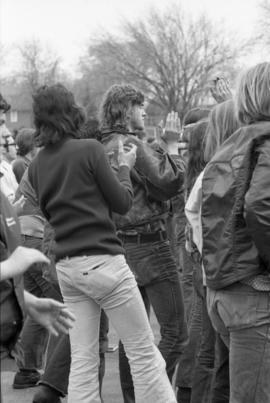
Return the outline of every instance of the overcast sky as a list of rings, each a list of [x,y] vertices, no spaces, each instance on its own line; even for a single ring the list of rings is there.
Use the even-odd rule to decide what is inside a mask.
[[[114,32],[120,31],[122,19],[134,19],[143,16],[152,5],[162,10],[168,5],[169,0],[0,0],[1,32],[0,40],[6,47],[33,38],[37,38],[51,46],[62,57],[62,65],[70,71],[83,53],[87,41],[96,31],[104,29]],[[228,29],[233,29],[237,37],[246,38],[252,36],[259,19],[259,0],[182,0],[183,8],[194,15],[203,12],[208,15],[218,24],[223,19]],[[258,50],[254,48],[254,52],[250,57],[250,63],[256,63],[261,57]]]

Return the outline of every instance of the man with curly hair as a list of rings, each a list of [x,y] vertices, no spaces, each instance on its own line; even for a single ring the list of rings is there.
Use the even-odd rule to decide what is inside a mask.
[[[159,343],[159,348],[165,360],[168,377],[171,381],[180,355],[187,342],[187,330],[183,299],[176,264],[171,252],[169,241],[166,229],[166,222],[169,212],[169,200],[176,195],[183,184],[184,178],[183,169],[176,165],[173,158],[156,144],[150,145],[139,138],[139,133],[144,130],[144,119],[146,115],[144,109],[144,95],[132,86],[127,84],[112,86],[105,95],[100,110],[100,118],[101,140],[110,159],[111,166],[117,171],[117,145],[120,138],[125,145],[136,144],[137,148],[137,159],[134,167],[131,172],[131,178],[134,191],[134,199],[132,209],[124,216],[114,215],[118,236],[122,240],[126,255],[127,262],[134,274],[141,291],[148,314],[151,303],[159,323],[161,339]],[[121,385],[125,403],[134,402],[134,391],[128,362],[121,342],[119,348],[119,364]]]

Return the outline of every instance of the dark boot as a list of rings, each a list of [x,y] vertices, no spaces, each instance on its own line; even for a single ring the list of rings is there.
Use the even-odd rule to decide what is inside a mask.
[[[179,387],[177,393],[177,403],[190,403],[191,397],[191,388],[185,387]]]
[[[19,370],[15,375],[13,383],[13,388],[16,389],[23,389],[32,387],[36,386],[41,377],[39,372],[35,370],[28,370],[22,369],[24,370]]]
[[[39,384],[38,389],[33,398],[33,402],[31,403],[61,403],[60,395],[58,391],[54,389],[47,385],[40,385]]]

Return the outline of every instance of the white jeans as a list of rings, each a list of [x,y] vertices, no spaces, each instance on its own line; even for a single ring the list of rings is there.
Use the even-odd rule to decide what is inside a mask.
[[[127,356],[129,360],[135,389],[136,403],[176,403],[175,396],[165,370],[165,363],[159,351],[154,343],[154,338],[148,320],[143,302],[134,277],[127,264],[123,255],[112,256],[106,255],[67,258],[59,261],[56,266],[60,285],[65,302],[69,309],[75,314],[76,320],[73,327],[70,331],[71,351],[71,368],[68,392],[68,403],[100,403],[98,376],[99,354],[99,332],[100,308],[104,309],[124,345]]]

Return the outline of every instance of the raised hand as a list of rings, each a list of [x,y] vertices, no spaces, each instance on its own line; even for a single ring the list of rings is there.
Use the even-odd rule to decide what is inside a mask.
[[[169,133],[171,132],[176,133],[179,135],[181,128],[181,124],[180,119],[177,112],[176,112],[173,111],[168,114],[165,124],[165,126],[164,131],[166,136],[166,132]]]
[[[128,145],[123,146],[123,141],[119,140],[118,147],[118,162],[119,166],[125,165],[129,167],[129,169],[132,169],[135,164],[136,160],[136,155],[137,147],[136,145],[131,143]]]
[[[175,112],[171,111],[168,115],[165,124],[165,126],[162,121],[159,125],[160,128],[163,124],[163,128],[161,136],[161,140],[163,140],[166,146],[165,148],[166,148],[169,154],[178,154],[178,144],[180,136],[181,126],[180,118],[179,117],[177,112]]]
[[[230,87],[229,82],[226,78],[222,77],[216,77],[210,84],[210,91],[213,97],[216,101],[217,103],[221,103],[227,100],[232,98],[232,93]]]

